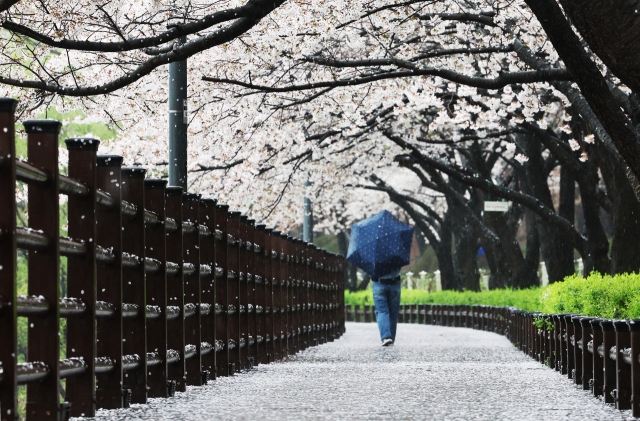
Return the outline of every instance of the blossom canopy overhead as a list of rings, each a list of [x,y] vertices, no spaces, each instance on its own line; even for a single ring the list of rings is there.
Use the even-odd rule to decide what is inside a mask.
[[[354,224],[351,230],[351,237],[347,255],[347,259],[375,279],[386,275],[408,264],[413,236],[413,228],[401,222],[389,212],[385,210],[373,216]]]

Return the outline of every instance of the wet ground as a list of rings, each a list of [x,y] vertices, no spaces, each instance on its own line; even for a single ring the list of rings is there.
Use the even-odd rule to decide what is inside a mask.
[[[632,419],[629,411],[619,412],[577,388],[564,376],[539,364],[515,349],[507,339],[496,334],[467,329],[419,325],[399,325],[396,346],[380,348],[376,324],[347,323],[347,332],[340,340],[313,348],[290,358],[287,362],[260,366],[250,372],[219,379],[207,386],[191,388],[173,398],[152,400],[148,405],[135,405],[125,410],[100,411],[96,419],[103,421],[118,420],[352,420],[616,420]]]

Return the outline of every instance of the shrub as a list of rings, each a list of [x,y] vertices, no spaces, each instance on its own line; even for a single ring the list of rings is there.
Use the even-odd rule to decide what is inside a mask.
[[[547,288],[542,296],[542,311],[546,313],[572,313],[609,318],[628,319],[640,317],[640,275],[636,274],[602,275],[593,271],[587,278],[576,276],[568,277],[562,282],[552,284]]]

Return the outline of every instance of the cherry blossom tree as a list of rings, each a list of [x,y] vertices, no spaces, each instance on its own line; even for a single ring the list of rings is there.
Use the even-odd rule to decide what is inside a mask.
[[[94,2],[34,3],[3,1],[3,95],[21,95],[25,117],[52,105],[62,111],[81,107],[89,120],[104,121],[119,128],[120,138],[102,144],[103,150],[124,155],[127,165],[145,166],[153,176],[167,176],[166,107],[168,68],[163,64],[189,58],[189,188],[217,197],[257,219],[286,230],[302,221],[302,195],[312,196],[323,230],[344,230],[353,222],[386,208],[409,216],[435,249],[447,287],[477,289],[476,251],[483,246],[492,271],[491,285],[523,287],[534,284],[540,256],[546,262],[553,282],[573,272],[573,249],[584,258],[585,268],[614,273],[640,269],[640,262],[629,246],[640,233],[636,213],[640,195],[636,96],[628,75],[633,69],[613,66],[621,51],[598,44],[597,34],[584,30],[590,21],[582,14],[576,35],[556,0],[532,1],[356,1],[268,3],[256,0],[243,4],[114,0],[101,6]],[[504,215],[484,215],[482,203],[491,198],[512,201],[511,211]],[[526,252],[516,243],[517,228],[525,220]],[[561,1],[569,16],[576,13],[576,0]],[[406,188],[407,179],[418,180],[418,187]]]

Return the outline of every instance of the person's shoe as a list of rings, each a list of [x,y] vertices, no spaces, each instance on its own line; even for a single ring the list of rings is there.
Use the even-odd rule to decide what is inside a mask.
[[[389,346],[393,345],[393,340],[391,338],[387,338],[382,341],[381,346],[386,347],[384,346]]]

